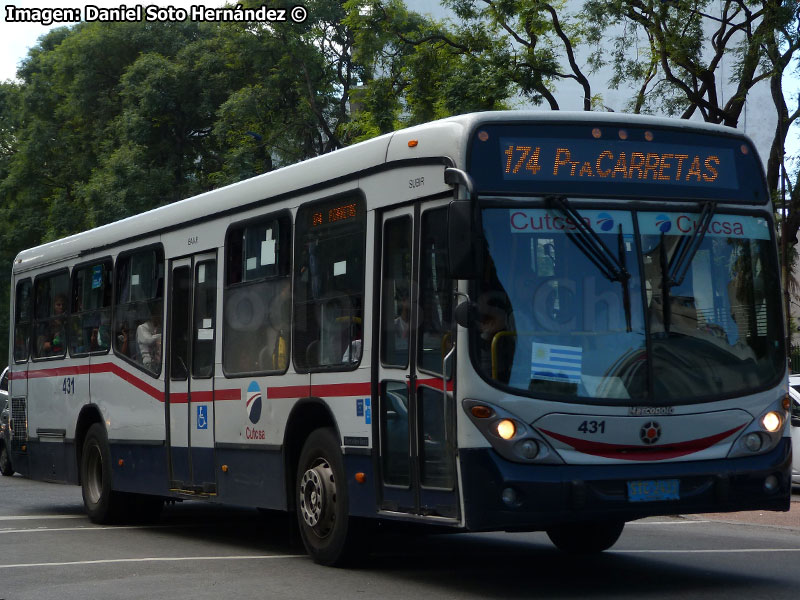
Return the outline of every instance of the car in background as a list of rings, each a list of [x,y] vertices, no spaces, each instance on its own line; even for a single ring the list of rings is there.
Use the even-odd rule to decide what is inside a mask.
[[[13,476],[14,470],[11,461],[11,456],[10,449],[12,436],[11,423],[11,410],[8,389],[9,369],[7,366],[0,376],[0,473],[4,476]]]
[[[791,415],[791,426],[792,448],[792,484],[795,486],[800,486],[800,391],[794,388],[790,382],[790,396],[792,400]]]
[[[789,383],[790,387],[799,392],[800,392],[800,374],[789,374]]]

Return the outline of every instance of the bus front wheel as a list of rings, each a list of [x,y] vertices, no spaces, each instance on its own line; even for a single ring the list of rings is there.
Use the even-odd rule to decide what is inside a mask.
[[[81,481],[82,493],[85,509],[90,520],[95,523],[104,524],[115,522],[121,515],[123,499],[121,493],[112,491],[111,455],[106,432],[102,424],[96,423],[90,427],[85,438],[81,460]]]
[[[348,517],[348,494],[340,446],[335,432],[330,427],[313,431],[303,445],[298,465],[295,489],[296,496],[295,501],[301,538],[308,553],[317,563],[331,566],[343,564],[353,558],[356,544],[353,523]]]
[[[600,521],[596,522],[579,522],[563,524],[547,529],[546,533],[555,546],[560,550],[573,554],[589,554],[602,552],[614,545],[619,538],[624,528],[624,521]]]

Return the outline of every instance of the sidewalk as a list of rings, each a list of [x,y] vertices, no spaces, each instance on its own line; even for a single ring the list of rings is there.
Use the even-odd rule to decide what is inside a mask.
[[[684,518],[694,520],[708,520],[743,523],[788,528],[800,530],[800,496],[796,491],[792,497],[791,508],[789,512],[757,511],[726,513],[718,513],[689,515]]]

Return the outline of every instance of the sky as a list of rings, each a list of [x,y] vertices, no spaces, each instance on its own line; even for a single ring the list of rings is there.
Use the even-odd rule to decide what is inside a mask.
[[[39,37],[53,27],[72,23],[58,23],[47,26],[37,23],[10,22],[9,17],[9,6],[23,9],[71,8],[78,9],[81,16],[85,16],[87,5],[105,8],[113,8],[157,5],[163,7],[187,8],[192,5],[203,5],[209,7],[224,6],[225,0],[202,1],[198,0],[94,0],[90,3],[53,0],[14,0],[4,3],[3,13],[0,17],[0,81],[15,79],[17,66],[26,57],[28,50],[36,44]],[[796,71],[784,78],[784,89],[788,97],[797,99],[800,92],[800,73]],[[422,12],[428,12],[433,9],[434,16],[440,17],[442,9],[437,2],[414,0],[407,0],[409,8]],[[787,141],[787,155],[792,156],[800,156],[800,127],[797,125]],[[758,139],[759,135],[772,139],[757,125],[746,133],[753,135],[762,156],[768,149],[761,146],[767,145]],[[794,163],[800,165],[800,159]],[[609,90],[607,94],[614,94]]]

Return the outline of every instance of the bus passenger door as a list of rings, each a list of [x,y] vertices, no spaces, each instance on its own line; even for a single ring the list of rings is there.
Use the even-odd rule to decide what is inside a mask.
[[[382,240],[379,342],[377,355],[379,378],[378,400],[380,495],[379,508],[383,511],[407,513],[435,520],[459,518],[459,507],[455,460],[455,419],[451,380],[445,381],[442,374],[444,360],[450,350],[452,311],[452,282],[446,274],[446,201],[438,201],[385,212],[382,221]]]
[[[201,494],[212,494],[216,492],[214,461],[214,387],[216,312],[217,270],[216,255],[212,253],[171,261],[171,282],[169,290],[169,313],[167,347],[167,375],[168,389],[166,406],[169,443],[171,488]]]

